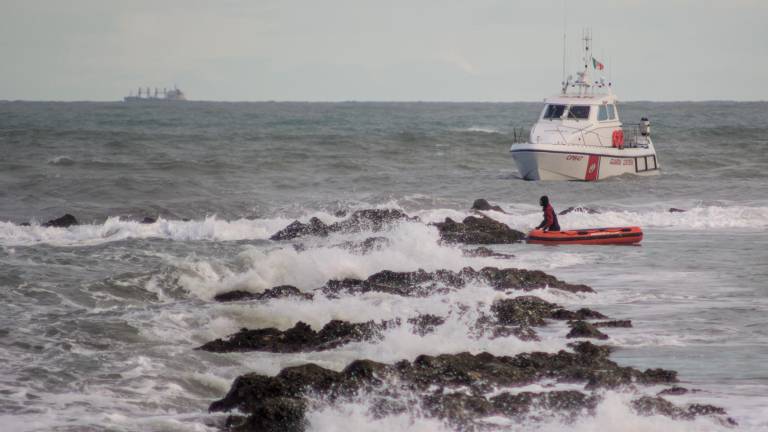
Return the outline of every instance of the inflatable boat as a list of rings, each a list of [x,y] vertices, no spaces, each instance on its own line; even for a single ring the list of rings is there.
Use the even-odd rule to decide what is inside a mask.
[[[532,230],[528,235],[527,242],[534,244],[577,244],[596,245],[619,244],[631,244],[638,243],[643,239],[643,234],[640,227],[636,226],[632,227],[592,228],[587,229],[563,231],[544,231],[537,229]]]

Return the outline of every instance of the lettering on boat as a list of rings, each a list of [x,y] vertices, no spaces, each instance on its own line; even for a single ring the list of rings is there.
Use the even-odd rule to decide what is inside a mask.
[[[581,161],[583,158],[583,156],[579,155],[568,155],[566,159],[569,160],[577,161]]]

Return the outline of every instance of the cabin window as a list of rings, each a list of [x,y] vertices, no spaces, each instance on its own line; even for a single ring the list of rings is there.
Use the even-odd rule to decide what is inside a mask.
[[[588,119],[590,112],[590,106],[584,106],[575,105],[570,106],[569,110],[568,119]]]
[[[604,121],[609,120],[608,110],[607,105],[599,105],[598,114],[598,121]]]
[[[615,105],[612,104],[607,106],[608,108],[609,119],[612,120],[618,119],[617,118],[617,114],[616,110]]]
[[[558,105],[550,104],[546,106],[542,119],[560,119],[565,111],[566,105]]]

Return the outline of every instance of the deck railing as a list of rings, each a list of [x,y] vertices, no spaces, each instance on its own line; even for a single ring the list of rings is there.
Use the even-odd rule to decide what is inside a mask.
[[[647,148],[649,142],[646,136],[641,134],[639,124],[623,124],[622,128],[624,133],[624,148]],[[511,132],[512,144],[525,143],[529,143],[530,130],[523,128],[513,128]]]

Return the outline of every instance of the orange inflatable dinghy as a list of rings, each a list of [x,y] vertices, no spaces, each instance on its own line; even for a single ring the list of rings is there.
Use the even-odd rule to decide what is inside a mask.
[[[595,228],[565,231],[544,231],[537,229],[532,230],[528,235],[527,242],[535,244],[580,244],[595,245],[618,244],[629,244],[638,243],[643,239],[643,234],[640,227],[635,226],[633,227]]]

